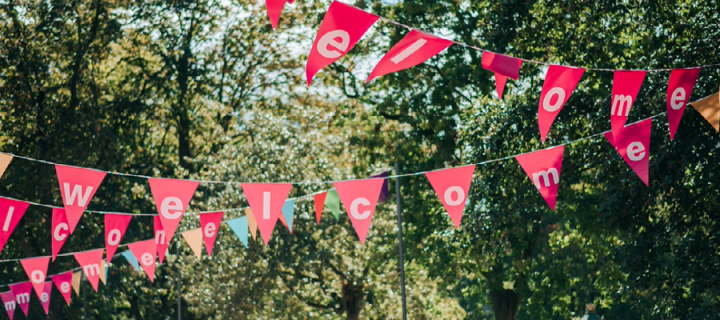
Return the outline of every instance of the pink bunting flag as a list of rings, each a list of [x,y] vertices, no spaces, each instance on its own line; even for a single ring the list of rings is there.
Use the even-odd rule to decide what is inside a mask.
[[[459,230],[470,187],[476,165],[470,165],[461,167],[428,172],[425,174],[429,181],[455,225]]]
[[[612,95],[611,120],[613,139],[619,139],[628,116],[639,92],[646,75],[646,71],[614,71]]]
[[[306,69],[306,74],[308,86],[310,85],[314,76],[318,71],[334,62],[343,56],[352,49],[365,33],[380,17],[366,12],[347,4],[342,3],[337,1],[333,1],[330,6],[320,27],[309,54]]]
[[[132,215],[126,215],[106,214],[104,218],[105,228],[106,258],[109,265],[111,261],[121,241],[132,218]]]
[[[166,233],[164,230],[159,216],[154,216],[154,232],[155,236],[154,240],[156,244],[157,255],[160,263],[163,263],[169,244],[168,245],[169,239],[166,235]]]
[[[140,265],[146,273],[152,283],[154,279],[155,269],[156,265],[155,254],[157,250],[154,239],[148,240],[132,243],[128,246],[133,255],[138,258],[138,261]]]
[[[10,288],[15,297],[16,304],[22,309],[23,313],[27,316],[31,297],[31,292],[33,287],[30,282],[25,282],[9,285]]]
[[[548,70],[543,86],[538,109],[538,123],[543,144],[554,121],[570,97],[580,80],[585,70],[586,69],[572,68],[555,65],[551,65]]]
[[[56,275],[52,276],[52,281],[67,303],[70,306],[72,289],[73,270]]]
[[[374,78],[413,67],[422,63],[443,51],[453,43],[452,41],[436,37],[413,29],[384,56],[372,71],[366,82],[370,82]]]
[[[186,180],[149,178],[149,183],[166,237],[167,243],[172,239],[177,228],[200,182]]]
[[[507,78],[511,78],[515,80],[519,80],[519,72],[522,62],[522,60],[512,57],[487,51],[484,51],[482,58],[482,67],[487,70],[491,71],[495,73],[496,87],[497,94],[499,99],[502,99],[503,94]]]
[[[51,235],[52,253],[52,260],[54,261],[70,234],[70,230],[67,218],[65,209],[53,208],[52,213],[52,231]]]
[[[87,251],[76,253],[74,253],[74,256],[81,267],[86,277],[91,284],[95,291],[97,292],[101,269],[100,265],[104,263],[103,258],[104,249],[96,249],[94,250]]]
[[[323,192],[313,196],[314,198],[314,205],[316,217],[317,224],[319,225],[324,208],[325,200],[327,196],[328,192]]]
[[[692,69],[677,69],[672,71],[669,80],[667,92],[667,110],[671,141],[673,140],[685,108],[689,100],[696,82],[699,76],[701,69],[699,68],[694,68]]]
[[[29,203],[18,201],[2,198],[0,198],[0,253],[2,253],[3,249],[15,228],[23,216],[29,206]]]
[[[295,0],[288,0],[290,1],[282,0],[266,0],[266,6],[268,15],[273,29],[276,29],[279,23],[279,20],[284,6],[286,2],[289,3],[293,3]]]
[[[522,155],[516,157],[516,159],[523,169],[545,200],[552,210],[554,211],[560,178],[564,149],[564,145],[561,146],[545,149]]]
[[[370,227],[378,199],[382,190],[384,179],[367,179],[363,180],[353,180],[349,181],[335,182],[334,186],[343,205],[362,244],[364,244]]]
[[[619,140],[613,140],[612,133],[607,131],[604,135],[607,139],[623,158],[626,162],[638,176],[648,187],[649,183],[649,159],[650,141],[652,125],[652,119],[648,119],[643,121],[623,127],[622,135]]]
[[[47,271],[50,257],[38,257],[36,258],[25,259],[20,261],[38,297],[41,297],[43,291],[47,276]]]
[[[15,295],[11,292],[13,291],[10,291],[6,292],[0,293],[0,299],[2,299],[3,303],[4,306],[10,320],[14,319],[14,315],[16,307]]]
[[[246,196],[251,210],[257,224],[266,246],[268,245],[273,230],[282,211],[282,208],[292,188],[292,184],[285,184],[281,183],[275,184],[270,183],[264,184],[240,184]]]
[[[215,213],[208,213],[200,215],[201,227],[203,234],[204,244],[209,256],[212,257],[213,248],[216,240],[218,230],[224,216],[224,212],[217,212]]]
[[[39,299],[44,310],[47,316],[49,313],[49,307],[51,299],[52,288],[53,284],[52,282],[46,282],[43,287],[43,291],[39,298]]]
[[[106,175],[106,172],[89,169],[79,168],[60,165],[55,165],[56,171],[69,226],[70,233],[73,233],[78,223],[91,200]]]

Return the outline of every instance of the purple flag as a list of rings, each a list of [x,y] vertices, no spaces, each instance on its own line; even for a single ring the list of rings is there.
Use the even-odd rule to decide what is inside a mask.
[[[382,203],[385,203],[389,198],[388,179],[384,179],[380,195],[378,201]],[[384,178],[389,176],[389,171],[387,171],[380,174],[369,177],[371,178]]]

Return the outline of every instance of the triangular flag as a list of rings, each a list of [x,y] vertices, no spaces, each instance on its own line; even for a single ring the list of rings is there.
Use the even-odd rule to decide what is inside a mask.
[[[619,70],[614,72],[612,93],[611,120],[613,139],[619,139],[623,128],[627,120],[630,111],[636,99],[646,75],[646,71],[627,71]]]
[[[244,210],[247,218],[249,231],[254,241],[256,238],[257,228],[257,224],[251,209],[249,208],[248,208]]]
[[[55,275],[51,277],[52,281],[69,306],[71,299],[71,289],[74,284],[72,283],[74,282],[73,271],[68,271],[61,274]]]
[[[0,253],[2,252],[13,231],[23,216],[29,206],[29,203],[7,199],[3,198],[0,198]]]
[[[106,284],[107,280],[107,269],[106,265],[107,263],[106,261],[102,261],[104,262],[100,263],[100,270],[101,268],[99,275],[100,281],[104,284]]]
[[[711,125],[717,132],[720,130],[720,93],[716,93],[695,102],[689,104],[700,113]]]
[[[218,230],[223,218],[224,214],[223,212],[218,212],[214,213],[206,213],[200,215],[201,227],[203,231],[203,237],[206,250],[208,252],[208,256],[212,256],[213,247],[216,240]]]
[[[244,183],[241,186],[245,194],[261,235],[264,241],[266,246],[268,245],[271,235],[279,216],[282,212],[282,208],[292,188],[292,184],[278,184],[268,183],[264,184]]]
[[[36,257],[38,258],[25,259],[20,261],[38,297],[40,297],[44,289],[45,281],[46,283],[48,265],[51,257]]]
[[[325,201],[325,205],[330,209],[332,215],[335,217],[336,221],[339,221],[340,207],[340,198],[337,191],[338,190],[332,189],[328,191]]]
[[[110,263],[126,231],[128,225],[132,219],[132,215],[124,215],[106,214],[104,217],[105,229],[106,257],[107,262]]]
[[[552,210],[555,208],[557,193],[560,180],[561,169],[564,150],[564,145],[546,149],[522,155],[516,157],[516,159]]]
[[[166,233],[163,228],[162,223],[159,216],[154,216],[154,225],[155,239],[157,254],[160,263],[163,263],[169,244],[169,239]]]
[[[314,203],[316,219],[318,225],[319,225],[324,207],[326,199],[328,192],[321,192],[323,193],[316,194],[312,197],[314,197]]]
[[[171,241],[178,226],[200,182],[186,180],[149,178],[148,180],[159,215],[162,226],[167,238],[167,244]]]
[[[82,252],[74,253],[74,256],[81,267],[87,279],[91,284],[97,293],[98,288],[98,284],[100,276],[101,270],[100,265],[104,263],[103,258],[104,249],[98,249],[94,250],[86,251]]]
[[[573,68],[556,65],[551,65],[548,70],[543,86],[538,109],[538,121],[542,142],[544,143],[551,127],[554,121],[575,89],[583,74],[586,69]]]
[[[139,263],[137,259],[132,252],[128,250],[121,253],[122,255],[135,270],[136,271],[140,271],[140,268]]]
[[[182,235],[185,240],[195,254],[197,259],[200,260],[202,251],[203,239],[203,233],[201,228],[195,229],[183,232]]]
[[[469,193],[469,191],[475,168],[475,164],[463,167],[453,168],[429,172],[425,174],[429,181],[448,213],[456,227],[459,229]]]
[[[293,233],[293,221],[294,219],[293,214],[294,216],[295,199],[288,199],[284,204],[282,208],[282,213],[281,217],[284,217],[284,220],[287,221],[287,226],[290,232]]]
[[[13,156],[8,154],[2,153],[0,153],[0,178],[1,178],[9,165],[13,158]]]
[[[650,142],[652,123],[652,119],[648,119],[643,121],[624,127],[620,140],[613,140],[612,133],[608,132],[604,133],[605,137],[620,154],[626,162],[647,186],[649,185],[649,179],[648,175]]]
[[[309,54],[306,67],[306,74],[308,86],[310,85],[314,76],[318,71],[336,61],[350,51],[366,32],[379,18],[378,16],[371,14],[349,5],[337,1],[333,1],[328,10],[320,27]]]
[[[377,202],[379,198],[383,183],[383,179],[366,179],[364,180],[353,180],[349,181],[335,182],[334,186],[353,225],[362,243],[364,244],[371,224]]]
[[[72,285],[73,289],[78,297],[80,294],[80,286],[82,279],[82,272],[80,271],[73,273],[72,280]]]
[[[690,69],[680,69],[672,70],[671,74],[669,78],[667,93],[667,110],[671,141],[673,140],[684,111],[687,104],[691,96],[694,87],[701,70],[700,68],[694,68]]]
[[[384,75],[413,67],[422,63],[443,51],[454,42],[444,39],[419,31],[413,29],[399,42],[391,48],[375,67],[366,81],[369,82],[373,79]]]
[[[53,284],[52,282],[46,282],[44,285],[43,291],[39,299],[47,316],[49,313],[49,307],[51,299],[52,288]]]
[[[15,296],[15,300],[17,304],[22,310],[26,317],[28,314],[28,310],[30,302],[32,288],[32,284],[29,282],[20,283],[9,285],[12,292]]]
[[[69,226],[69,232],[73,233],[79,221],[102,181],[106,175],[106,172],[88,169],[59,165],[55,165],[58,180]]]
[[[502,99],[505,85],[508,77],[518,81],[519,77],[519,72],[522,62],[522,60],[512,57],[487,51],[484,51],[482,58],[482,67],[487,70],[491,71],[495,73],[496,87],[497,94],[499,99]]]
[[[284,6],[286,2],[292,3],[292,1],[280,0],[266,0],[266,6],[268,15],[273,29],[276,29],[279,23],[279,20]]]
[[[0,299],[2,299],[3,303],[3,304],[8,315],[11,320],[14,318],[14,313],[16,308],[16,304],[15,297],[11,290],[7,292],[0,293]]]
[[[383,179],[383,185],[380,196],[378,202],[381,203],[385,203],[389,198],[389,192],[388,179]],[[368,178],[386,178],[388,177],[390,172],[386,170],[386,172],[371,176]]]
[[[69,225],[66,214],[66,210],[58,208],[53,208],[52,213],[52,231],[51,235],[52,253],[52,260],[54,261],[70,234],[70,230]]]
[[[247,217],[242,217],[240,218],[234,219],[227,222],[227,224],[236,235],[246,248],[248,247],[248,221]]]
[[[154,280],[155,271],[156,263],[156,245],[154,239],[147,240],[133,243],[128,245],[128,247],[135,257],[139,257],[138,259],[140,265],[146,273],[152,283]]]

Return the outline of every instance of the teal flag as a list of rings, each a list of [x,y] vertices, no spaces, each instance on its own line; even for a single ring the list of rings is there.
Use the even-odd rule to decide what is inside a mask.
[[[335,218],[337,220],[339,220],[340,206],[340,199],[338,194],[336,190],[332,189],[332,190],[328,191],[327,196],[325,200],[325,206],[326,206],[330,209],[332,214]]]
[[[233,231],[239,239],[245,246],[247,249],[248,245],[248,232],[249,228],[248,221],[246,216],[239,218],[228,221],[227,224]]]
[[[295,202],[295,199],[288,199],[284,204],[282,209],[282,213],[288,226],[289,231],[292,233],[293,227],[293,218]]]
[[[122,252],[122,256],[133,266],[136,271],[139,271],[140,269],[138,260],[136,258],[132,252],[128,250],[129,251],[126,251]],[[107,267],[106,270],[107,272]]]

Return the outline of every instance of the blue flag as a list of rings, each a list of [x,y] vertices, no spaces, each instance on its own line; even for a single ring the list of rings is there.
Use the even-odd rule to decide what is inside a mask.
[[[126,251],[122,252],[122,256],[133,266],[136,271],[139,271],[140,269],[138,260],[136,258],[132,252],[128,250],[129,251]]]
[[[292,233],[293,227],[293,218],[295,202],[295,199],[288,199],[284,204],[282,208],[282,213],[284,217],[286,222],[287,222],[289,231]]]
[[[240,218],[234,219],[227,222],[227,224],[233,231],[244,245],[248,248],[248,232],[249,228],[248,224],[247,217],[242,217]]]

